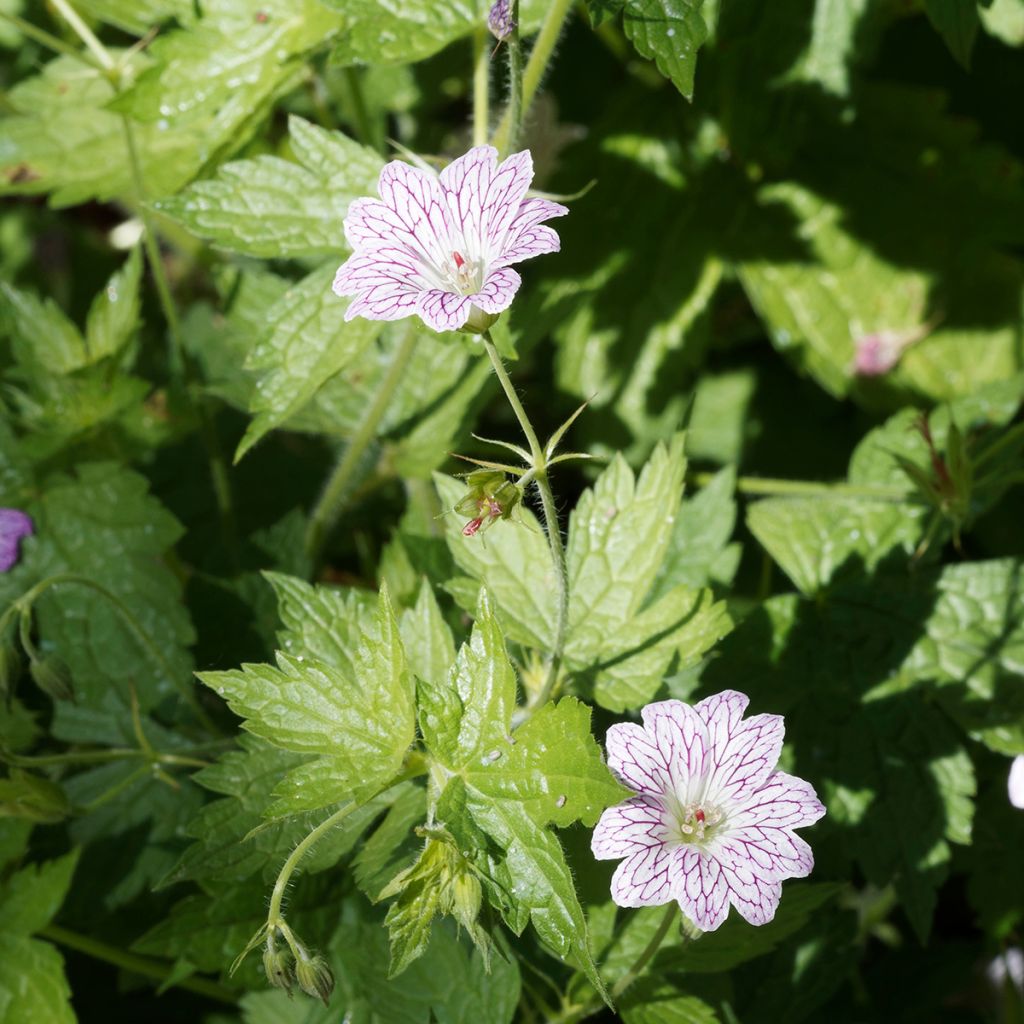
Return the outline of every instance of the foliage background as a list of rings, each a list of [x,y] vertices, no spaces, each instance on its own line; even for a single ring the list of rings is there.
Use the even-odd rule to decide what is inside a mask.
[[[351,197],[370,192],[391,143],[449,157],[468,147],[474,47],[486,4],[419,0],[80,0],[76,7],[119,70],[96,68],[57,4],[1,0],[1,504],[34,516],[20,565],[1,579],[6,697],[0,709],[0,1020],[425,1021],[548,1019],[544,1006],[590,1006],[586,940],[580,929],[514,936],[486,912],[481,926],[494,933],[490,974],[464,933],[436,922],[429,947],[411,968],[387,979],[387,932],[374,899],[422,841],[423,791],[408,783],[359,812],[310,857],[288,905],[303,931],[330,955],[339,986],[329,1009],[266,989],[254,958],[231,978],[226,969],[265,914],[265,891],[317,814],[277,819],[243,842],[306,755],[241,732],[225,704],[190,675],[268,661],[277,646],[349,658],[354,642],[337,623],[367,623],[385,581],[404,628],[467,636],[484,581],[526,692],[534,685],[544,639],[530,623],[546,551],[539,531],[503,522],[469,549],[451,515],[453,450],[488,457],[471,435],[518,438],[477,342],[404,325],[344,324],[328,285],[344,249],[341,220]],[[594,707],[594,734],[656,696],[750,692],[755,708],[787,714],[787,766],[812,781],[829,805],[811,838],[818,864],[810,882],[787,883],[777,922],[758,930],[735,921],[686,948],[670,939],[618,1009],[636,1021],[1016,1021],[1024,1014],[1019,987],[991,979],[993,961],[1022,943],[1024,820],[1005,799],[1009,755],[1024,753],[1020,406],[1022,396],[1024,5],[1019,0],[594,0],[571,10],[521,142],[533,150],[539,188],[570,195],[560,253],[526,266],[524,289],[497,336],[542,435],[589,398],[571,445],[598,457],[554,477],[564,512],[585,522],[612,492],[625,525],[606,550],[623,564],[646,548],[663,554],[642,578],[602,580],[628,593],[629,613],[606,623],[628,639],[655,630],[639,621],[659,598],[698,610],[651,663],[604,667],[594,640],[580,639],[565,687]],[[607,901],[610,866],[592,861],[587,828],[557,832],[585,915],[590,949],[609,986],[622,976],[657,924]],[[312,558],[306,542],[322,485],[371,408],[407,329],[417,331],[412,357],[345,493],[341,519]],[[859,379],[852,371],[857,337],[929,327],[889,374]],[[928,414],[943,466],[962,470],[941,494],[941,474],[914,422]],[[524,35],[568,5],[523,1]],[[492,56],[492,99],[497,114],[505,68],[500,49]],[[140,242],[160,240],[156,278]]]

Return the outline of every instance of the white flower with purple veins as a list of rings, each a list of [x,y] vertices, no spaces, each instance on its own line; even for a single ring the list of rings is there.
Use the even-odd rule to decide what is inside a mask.
[[[826,812],[810,783],[775,769],[783,741],[783,718],[765,713],[742,720],[749,698],[729,689],[691,706],[675,699],[649,705],[642,710],[643,725],[617,724],[609,728],[606,742],[609,767],[638,795],[603,813],[592,836],[592,851],[598,859],[624,859],[612,876],[612,899],[622,907],[654,906],[676,900],[685,914],[703,931],[716,930],[726,918],[731,903],[750,924],[763,924],[774,918],[784,879],[809,875],[814,863],[810,847],[792,831],[815,822]]]
[[[347,321],[359,316],[376,320],[395,320],[416,314],[436,332],[465,328],[481,330],[510,305],[522,281],[511,265],[538,255],[559,251],[559,236],[542,222],[569,212],[566,207],[543,198],[525,198],[534,173],[529,150],[513,154],[499,164],[493,146],[475,147],[437,174],[394,160],[381,170],[378,187],[380,199],[358,198],[351,203],[343,227],[353,253],[338,271],[332,288],[337,295],[354,297],[344,315]]]

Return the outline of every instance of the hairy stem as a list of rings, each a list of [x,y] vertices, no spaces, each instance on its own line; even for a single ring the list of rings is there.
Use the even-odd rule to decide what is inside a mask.
[[[351,480],[365,452],[374,439],[394,394],[410,361],[415,347],[416,331],[408,325],[401,341],[382,380],[356,431],[333,470],[311,515],[306,535],[306,552],[316,564],[324,544],[348,497]]]
[[[479,146],[486,144],[489,126],[489,97],[491,37],[485,28],[480,27],[475,33],[473,39],[474,70],[473,75],[473,146]]]
[[[128,607],[118,596],[88,577],[72,573],[61,573],[45,578],[33,587],[14,603],[8,613],[15,607],[26,610],[50,587],[65,584],[74,584],[91,589],[102,596],[113,606],[140,644],[160,667],[168,679],[180,692],[183,698],[206,728],[212,732],[218,731],[189,686],[182,687],[171,664]]]
[[[345,805],[322,822],[302,839],[296,846],[283,865],[273,888],[267,915],[267,927],[272,931],[284,920],[281,911],[284,895],[291,877],[302,858],[315,843],[359,806],[355,801]]]
[[[509,84],[509,98],[507,110],[508,130],[501,152],[505,156],[515,148],[520,132],[523,113],[523,86],[522,49],[519,30],[519,7],[518,0],[513,0],[511,6],[512,30],[506,42],[508,50]]]
[[[165,981],[172,975],[173,965],[150,958],[128,953],[116,947],[51,923],[37,933],[39,937],[144,977],[161,982]],[[187,977],[174,982],[176,987],[196,993],[225,1004],[234,1005],[237,1001],[236,995],[229,989],[211,980],[197,977]]]
[[[528,110],[546,71],[566,19],[572,6],[572,0],[550,0],[546,16],[527,62],[522,81],[522,107],[520,117],[525,115]],[[494,144],[501,152],[505,152],[509,147],[511,119],[507,110],[498,126],[493,139]]]
[[[548,477],[546,456],[491,338],[486,331],[481,337],[485,348],[499,382],[527,440],[533,464],[531,470],[540,496],[546,531],[557,581],[557,613],[555,635],[546,679],[535,699],[531,701],[531,708],[536,710],[547,701],[557,679],[559,665],[564,645],[568,614],[568,585],[565,550],[553,494]]]

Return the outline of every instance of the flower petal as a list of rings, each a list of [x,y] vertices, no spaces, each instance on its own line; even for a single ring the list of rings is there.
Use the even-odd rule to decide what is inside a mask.
[[[784,738],[784,721],[781,716],[761,714],[742,721],[749,699],[738,691],[726,690],[693,706],[695,713],[706,723],[711,743],[711,762],[715,765],[707,780],[706,799],[727,809],[729,805],[742,800],[761,786],[776,766]]]
[[[611,884],[611,895],[614,902],[621,907],[637,907],[663,905],[673,898],[673,880],[678,874],[684,850],[680,847],[668,848],[662,844],[638,851],[621,863],[614,873]]]
[[[389,245],[376,250],[357,252],[339,267],[331,289],[338,295],[354,295],[375,287],[399,283],[419,292],[431,288],[432,284],[421,272],[419,262],[400,247]]]
[[[440,182],[446,196],[451,221],[461,230],[470,260],[492,264],[500,257],[504,241],[533,177],[532,157],[528,150],[511,155],[495,167],[497,152],[491,147],[477,147],[441,171]]]
[[[647,705],[642,712],[645,729],[651,737],[668,767],[673,790],[684,805],[696,799],[702,794],[704,780],[712,765],[709,756],[710,742],[706,725],[690,706],[678,700],[667,700]]]
[[[674,894],[685,914],[703,931],[712,931],[718,928],[727,916],[729,907],[729,888],[720,864],[713,857],[693,847],[685,847],[679,874],[674,881]]]
[[[672,786],[671,775],[666,759],[650,734],[641,726],[631,723],[619,723],[609,727],[606,736],[607,765],[624,783],[639,792],[661,797]]]
[[[813,824],[827,812],[811,784],[802,779],[778,771],[773,773],[757,791],[749,795],[742,806],[728,816],[729,830],[753,826],[784,828],[796,828]]]
[[[640,850],[663,844],[667,833],[664,804],[654,797],[640,795],[603,812],[592,834],[591,849],[596,859],[603,860],[628,857]]]
[[[493,265],[504,266],[545,253],[560,251],[560,242],[558,236],[552,228],[542,225],[542,221],[567,214],[569,208],[545,199],[531,198],[523,201],[511,223],[501,248],[501,252]]]
[[[732,832],[714,843],[713,852],[725,863],[736,865],[742,864],[762,879],[779,881],[795,877],[806,877],[814,867],[813,853],[806,842],[787,829],[750,826]]]
[[[470,302],[485,312],[491,314],[497,314],[505,310],[512,302],[521,284],[521,277],[517,272],[509,268],[503,268],[490,273],[481,290],[470,297]]]
[[[1010,803],[1016,808],[1024,809],[1024,755],[1018,755],[1012,763],[1008,779],[1008,795]]]
[[[471,306],[469,298],[451,292],[433,289],[419,294],[416,304],[416,311],[426,325],[439,332],[458,330],[464,325],[470,314]]]
[[[398,283],[390,283],[372,288],[358,295],[349,305],[345,312],[344,319],[348,322],[358,316],[373,320],[397,320],[418,313],[417,303],[421,292]]]

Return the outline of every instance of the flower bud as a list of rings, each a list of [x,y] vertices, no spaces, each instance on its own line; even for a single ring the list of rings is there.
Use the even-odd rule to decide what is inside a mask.
[[[494,37],[500,42],[508,38],[516,27],[516,23],[512,16],[512,5],[511,0],[495,0],[490,9],[488,16],[488,28]]]
[[[467,476],[468,494],[454,506],[454,511],[459,515],[472,517],[463,530],[464,536],[473,536],[482,529],[487,528],[498,519],[508,519],[521,499],[521,490],[516,484],[508,480],[503,472],[491,470],[476,470]]]
[[[295,964],[295,978],[303,992],[315,998],[319,998],[327,1006],[335,984],[333,975],[323,958],[319,956],[300,955]]]
[[[72,700],[73,692],[70,674],[67,668],[59,658],[51,655],[32,659],[30,663],[30,673],[37,686],[55,700]]]
[[[269,937],[263,954],[263,967],[268,980],[272,986],[291,992],[292,978],[288,954],[277,949],[271,937]]]

